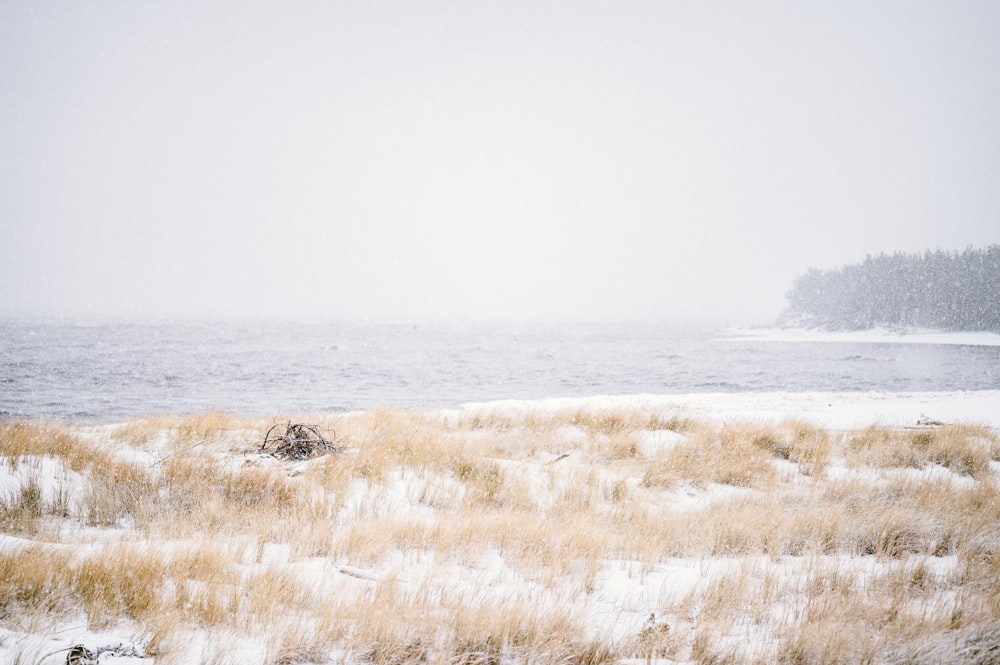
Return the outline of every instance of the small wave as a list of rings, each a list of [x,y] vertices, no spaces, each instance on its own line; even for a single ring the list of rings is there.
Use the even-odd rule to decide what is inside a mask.
[[[722,392],[733,392],[751,389],[744,385],[725,381],[710,381],[695,384],[694,388],[700,391],[703,390],[718,390]]]
[[[857,354],[839,358],[840,361],[858,362],[887,363],[894,362],[895,358],[885,357],[869,356]]]

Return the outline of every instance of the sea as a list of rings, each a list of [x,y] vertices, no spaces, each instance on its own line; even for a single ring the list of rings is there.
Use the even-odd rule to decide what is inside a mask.
[[[160,414],[184,415],[216,410],[238,415],[276,416],[380,408],[454,408],[471,402],[603,395],[833,391],[915,392],[995,390],[1000,388],[1000,345],[973,343],[917,343],[865,338],[802,339],[729,328],[642,324],[549,324],[431,325],[278,321],[264,322],[162,322],[35,320],[0,320],[0,419],[39,418],[73,422],[104,422]]]

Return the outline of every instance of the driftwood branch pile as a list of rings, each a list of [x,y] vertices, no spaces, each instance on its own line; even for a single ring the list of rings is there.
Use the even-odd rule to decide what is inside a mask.
[[[108,655],[114,658],[147,658],[142,649],[135,646],[121,643],[114,645],[106,645],[91,649],[82,644],[76,645],[67,649],[63,649],[46,655],[43,659],[62,651],[68,651],[65,662],[66,665],[99,665],[101,656]]]
[[[291,423],[290,421],[286,424],[275,424],[267,432],[260,450],[280,459],[303,460],[330,453],[341,452],[342,448],[321,434],[316,426],[304,423]]]

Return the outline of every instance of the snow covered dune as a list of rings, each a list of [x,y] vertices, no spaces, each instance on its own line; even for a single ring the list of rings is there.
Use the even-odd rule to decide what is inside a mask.
[[[276,419],[239,419],[219,414],[80,427],[11,421],[0,426],[0,654],[5,662],[65,663],[68,654],[104,663],[463,663],[772,662],[973,663],[975,654],[998,648],[1000,447],[996,392],[924,394],[791,394],[640,396],[471,404],[455,411],[375,411],[300,417],[334,444],[282,457],[260,447]]]

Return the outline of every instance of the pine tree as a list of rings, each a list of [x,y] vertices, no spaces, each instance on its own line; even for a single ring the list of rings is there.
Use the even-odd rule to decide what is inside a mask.
[[[810,269],[795,279],[787,295],[789,306],[785,317],[807,318],[822,326],[834,329],[860,329],[878,326],[910,326],[952,330],[985,330],[1000,331],[1000,245],[992,245],[979,251],[970,247],[961,252],[927,251],[922,254],[897,253],[890,255],[866,256],[863,262],[826,270]]]

